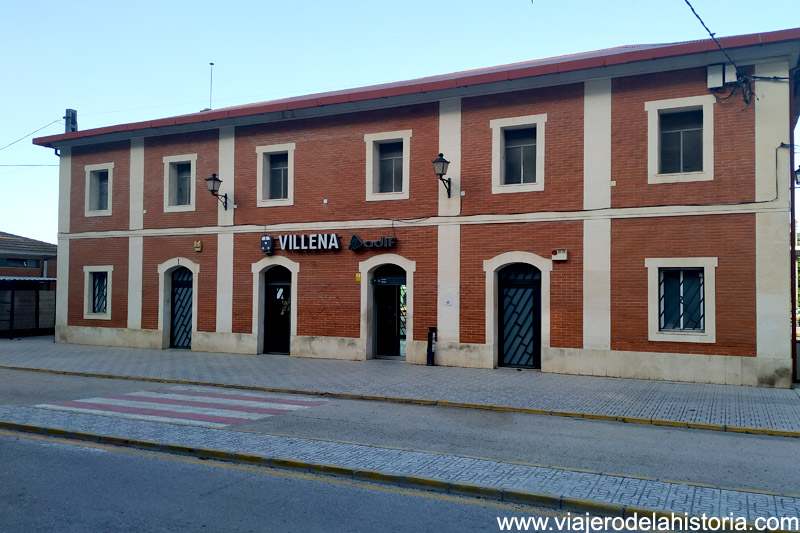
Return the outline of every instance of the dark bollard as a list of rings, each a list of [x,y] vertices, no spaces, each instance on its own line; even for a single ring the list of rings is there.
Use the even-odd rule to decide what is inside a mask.
[[[434,366],[435,345],[436,341],[436,327],[429,327],[427,342],[427,366]]]

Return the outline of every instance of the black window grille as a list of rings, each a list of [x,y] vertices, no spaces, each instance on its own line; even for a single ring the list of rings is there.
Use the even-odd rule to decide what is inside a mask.
[[[705,331],[704,282],[703,269],[660,269],[659,274],[660,316],[660,331]]]
[[[92,313],[103,314],[107,312],[107,272],[94,272],[92,275]]]

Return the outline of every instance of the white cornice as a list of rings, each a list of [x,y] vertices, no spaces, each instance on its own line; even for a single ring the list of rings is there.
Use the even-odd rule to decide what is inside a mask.
[[[141,236],[149,237],[191,235],[215,235],[229,233],[258,233],[281,232],[285,233],[317,231],[353,230],[407,227],[434,227],[442,225],[468,225],[501,224],[609,219],[676,217],[689,216],[753,214],[760,213],[789,213],[789,207],[778,202],[769,202],[706,206],[682,205],[675,206],[601,209],[588,211],[546,212],[511,214],[496,214],[446,217],[432,216],[428,218],[408,220],[398,219],[389,219],[286,223],[261,225],[215,226],[104,231],[98,232],[79,232],[67,234],[59,234],[59,238],[73,239],[110,238]]]

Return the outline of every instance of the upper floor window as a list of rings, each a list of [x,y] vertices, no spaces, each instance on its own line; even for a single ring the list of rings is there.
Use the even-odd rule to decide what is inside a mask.
[[[410,146],[411,130],[369,134],[365,134],[366,152],[366,197],[368,201],[382,200],[409,199]]]
[[[295,143],[290,143],[256,147],[257,159],[257,205],[261,207],[284,205],[293,205],[294,157]]]
[[[700,96],[667,100],[646,102],[645,109],[648,114],[648,183],[668,183],[712,180],[714,175],[713,143],[713,107],[715,99],[713,95]]]
[[[491,120],[490,125],[492,132],[492,190],[493,194],[544,190],[544,151],[546,114]]]
[[[536,127],[532,128],[512,129],[503,130],[505,149],[504,153],[505,163],[503,181],[503,185],[527,183],[535,183],[536,179]]]
[[[113,173],[114,163],[103,163],[105,164],[85,165],[86,176],[85,197],[85,217],[104,216],[110,216],[112,212],[111,194],[113,181]]]
[[[702,155],[703,151],[702,139],[703,123],[703,110],[664,113],[660,114],[660,174],[703,171]]]
[[[378,193],[391,193],[402,192],[403,188],[403,142],[378,143],[379,161]]]
[[[164,168],[164,212],[194,211],[195,207],[196,179],[196,154],[187,154],[189,155],[169,156],[163,158]]]

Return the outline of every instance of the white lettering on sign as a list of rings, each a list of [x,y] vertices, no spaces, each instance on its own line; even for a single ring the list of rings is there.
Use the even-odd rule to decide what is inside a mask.
[[[302,234],[300,235],[283,235],[279,236],[280,248],[284,250],[338,250],[341,248],[339,236],[335,234]]]

